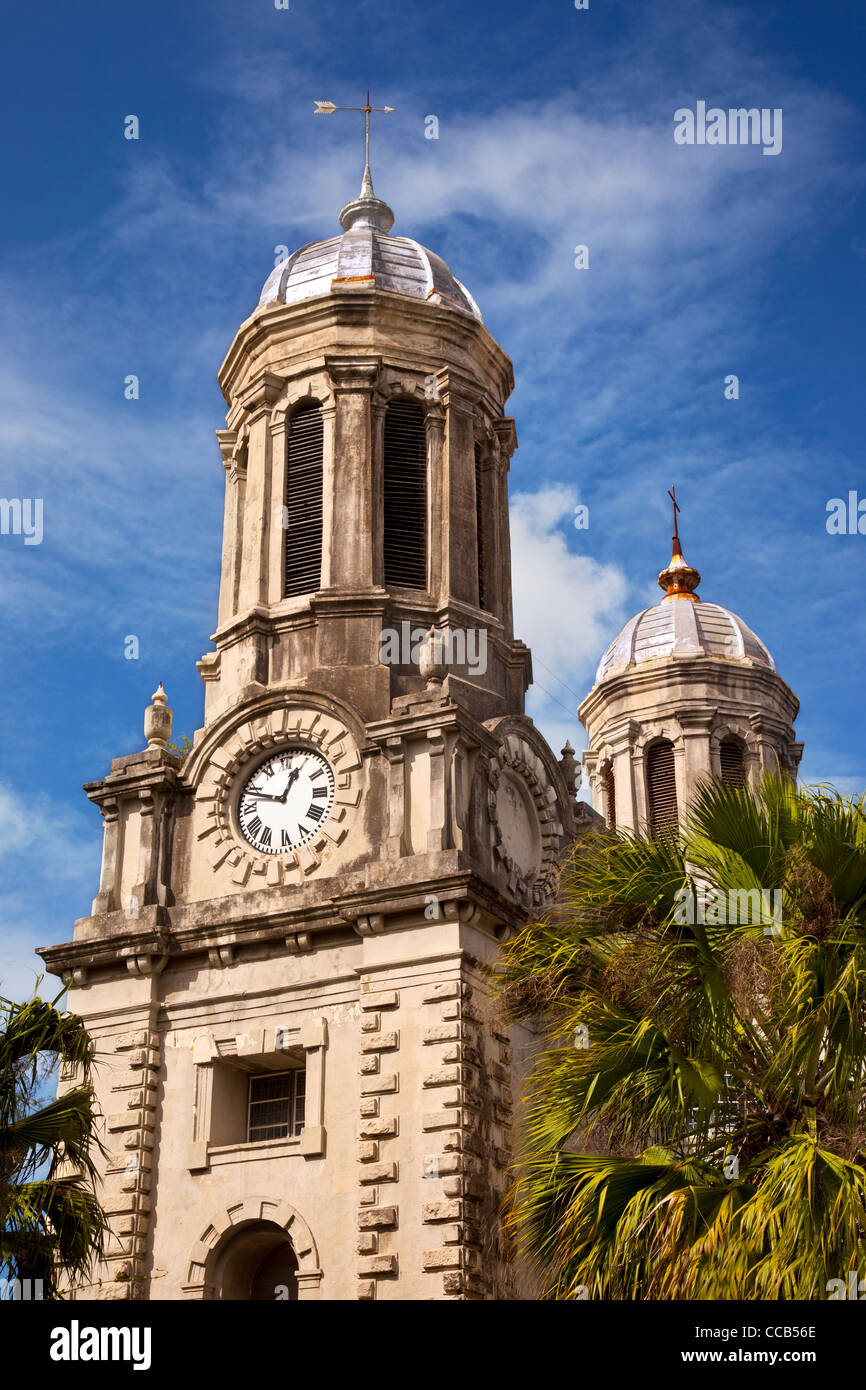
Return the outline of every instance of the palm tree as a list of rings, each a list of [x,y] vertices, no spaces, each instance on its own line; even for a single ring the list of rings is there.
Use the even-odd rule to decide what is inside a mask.
[[[23,1004],[0,998],[0,1265],[10,1279],[41,1281],[43,1298],[59,1298],[64,1277],[84,1275],[94,1257],[101,1254],[106,1222],[94,1193],[95,1172],[91,1150],[106,1151],[95,1135],[96,1112],[90,1074],[94,1048],[79,1016],[57,1010],[59,997],[49,1004],[35,996]],[[79,1080],[73,1088],[46,1103],[35,1092],[56,1062],[76,1070]]]
[[[702,783],[682,833],[655,839],[595,832],[577,844],[563,871],[559,898],[548,918],[516,937],[505,958],[503,994],[510,1016],[543,1026],[553,1043],[537,1060],[528,1088],[526,1139],[507,1213],[514,1234],[539,1271],[544,1297],[700,1299],[822,1298],[863,1261],[866,1234],[866,797],[850,802],[830,789],[800,789],[785,780],[767,779],[753,792],[716,782]]]

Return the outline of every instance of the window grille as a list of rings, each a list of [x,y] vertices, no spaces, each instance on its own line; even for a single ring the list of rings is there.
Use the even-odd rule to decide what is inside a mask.
[[[678,830],[678,820],[674,752],[673,744],[665,739],[653,745],[649,751],[647,763],[647,776],[650,812],[650,822],[653,833],[658,834]]]
[[[386,409],[384,430],[384,585],[423,589],[427,588],[427,560],[426,435],[424,411],[416,402],[398,400],[390,403]]]
[[[250,1078],[247,1136],[248,1142],[298,1136],[304,1125],[305,1095],[305,1070],[298,1068],[286,1072],[261,1074]]]
[[[319,589],[321,582],[323,513],[323,425],[321,409],[319,403],[303,404],[290,421],[287,456],[285,501],[286,513],[284,596],[288,597],[311,593]]]
[[[606,771],[605,778],[607,820],[608,828],[612,830],[616,830],[616,810],[615,787],[615,780],[613,767],[609,766]]]
[[[746,783],[746,771],[742,745],[736,739],[728,738],[721,741],[720,748],[721,778],[726,784],[736,787],[744,787]]]

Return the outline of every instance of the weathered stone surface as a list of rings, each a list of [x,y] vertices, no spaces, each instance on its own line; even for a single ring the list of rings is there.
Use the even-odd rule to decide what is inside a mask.
[[[398,1091],[398,1075],[394,1073],[385,1073],[383,1074],[364,1078],[361,1084],[362,1095],[367,1095],[391,1093]]]
[[[396,1275],[398,1268],[398,1259],[396,1254],[374,1256],[360,1260],[359,1265],[359,1274],[366,1276]]]
[[[463,1208],[461,1200],[450,1200],[441,1202],[427,1203],[422,1208],[422,1220],[426,1223],[440,1222],[457,1220],[463,1216]]]
[[[358,1216],[358,1224],[360,1229],[368,1230],[393,1228],[397,1223],[397,1210],[395,1206],[364,1209],[359,1209]]]
[[[377,1033],[361,1040],[360,1050],[365,1053],[381,1052],[398,1049],[399,1045],[399,1032],[393,1032]]]
[[[397,1162],[391,1163],[372,1163],[364,1166],[359,1173],[359,1182],[366,1184],[388,1182],[396,1182],[398,1178],[398,1167]]]
[[[430,1271],[456,1269],[460,1268],[462,1263],[462,1250],[458,1247],[424,1251],[422,1258],[423,1268]]]
[[[488,995],[501,938],[539,914],[554,858],[572,837],[572,794],[556,758],[523,711],[531,659],[512,629],[507,474],[517,434],[504,410],[514,383],[510,362],[473,311],[457,311],[436,286],[410,297],[357,279],[347,272],[294,302],[275,291],[241,327],[219,374],[228,412],[217,442],[225,474],[223,547],[214,649],[201,659],[205,714],[187,756],[155,746],[114,759],[109,774],[86,788],[103,817],[103,861],[91,915],[76,922],[73,942],[48,949],[45,960],[72,982],[69,1006],[82,1013],[108,1063],[96,1076],[100,1110],[109,1117],[105,1194],[116,1237],[98,1276],[122,1297],[203,1300],[241,1268],[239,1231],[281,1228],[296,1251],[300,1300],[436,1299],[480,1296],[457,1261],[483,1211],[486,1296],[506,1298],[529,1287],[500,1256],[495,1214],[504,1188],[501,1156],[511,1150],[510,1039],[522,1067],[535,1042],[526,1031],[504,1028]],[[417,403],[425,473],[424,590],[385,582],[384,444],[387,413],[394,403]],[[322,528],[303,553],[322,558],[308,593],[290,579],[295,556],[284,522],[293,485],[291,461],[304,407],[321,408]],[[300,844],[253,843],[262,826],[277,836],[290,786],[255,784],[270,760],[300,751],[323,772],[317,828]],[[304,1069],[306,1114],[299,1135],[250,1139],[251,1080]],[[383,635],[432,623],[484,641],[484,662],[426,654],[385,663]],[[509,831],[509,785],[528,817]],[[284,275],[316,271],[305,250]],[[360,225],[343,245],[346,255],[370,238]],[[538,858],[538,872],[516,872],[522,852]],[[385,259],[400,248],[383,234],[376,240]],[[242,827],[238,807],[252,785],[253,795]]]
[[[363,1119],[359,1127],[359,1131],[362,1138],[371,1139],[396,1136],[398,1129],[398,1117]]]

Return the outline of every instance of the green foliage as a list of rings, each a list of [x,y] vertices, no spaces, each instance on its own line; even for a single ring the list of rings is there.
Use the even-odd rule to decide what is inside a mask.
[[[529,1084],[525,1148],[508,1208],[510,1227],[541,1275],[546,1298],[574,1298],[581,1288],[600,1298],[731,1299],[826,1298],[827,1282],[863,1264],[866,1234],[866,800],[848,801],[829,789],[802,790],[785,781],[766,779],[756,793],[706,781],[678,838],[656,840],[594,832],[578,843],[563,871],[558,901],[545,921],[527,928],[507,950],[502,993],[510,1016],[542,1025],[553,1043],[539,1058]],[[752,888],[781,893],[781,923],[764,909],[750,922],[687,922],[678,891],[725,893]]]
[[[0,1263],[12,1278],[42,1280],[44,1298],[59,1298],[63,1275],[82,1276],[102,1250],[106,1223],[94,1192],[96,1176],[92,1151],[106,1152],[95,1134],[97,1115],[90,1079],[94,1048],[80,1018],[34,996],[23,1004],[0,998]],[[41,1081],[57,1061],[75,1073],[75,1083],[55,1099],[43,1103],[37,1093]]]
[[[193,742],[189,735],[184,733],[180,738],[180,742],[174,741],[167,742],[165,746],[166,750],[180,756],[185,757],[192,750]]]

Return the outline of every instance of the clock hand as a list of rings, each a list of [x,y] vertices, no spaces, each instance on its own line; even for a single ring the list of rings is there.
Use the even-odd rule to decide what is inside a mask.
[[[300,774],[300,768],[295,768],[290,771],[286,787],[281,797],[275,798],[285,804],[290,789]]]

